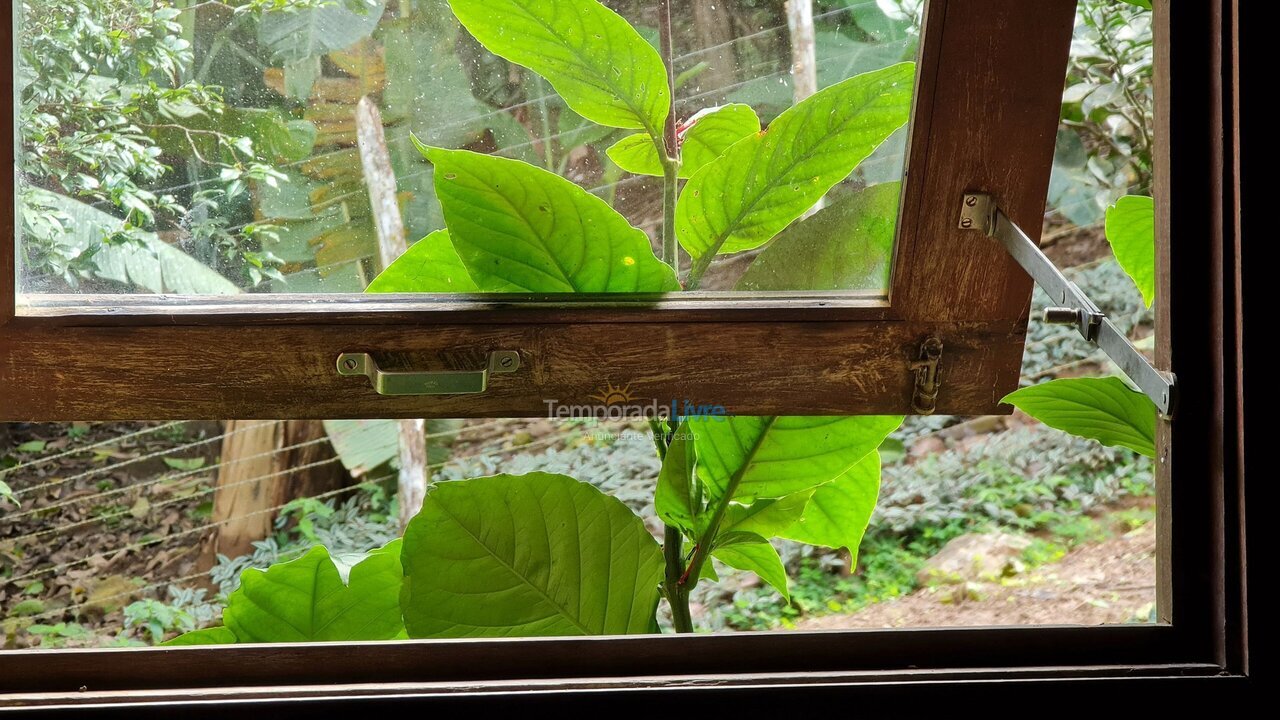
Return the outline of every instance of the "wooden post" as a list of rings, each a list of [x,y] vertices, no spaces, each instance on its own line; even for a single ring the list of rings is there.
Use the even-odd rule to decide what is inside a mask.
[[[213,512],[214,532],[206,541],[199,566],[206,569],[213,566],[218,554],[234,557],[252,552],[252,543],[270,536],[278,507],[295,498],[309,497],[341,488],[348,484],[349,477],[328,442],[322,421],[291,421],[231,420],[226,423],[219,462]]]
[[[396,191],[396,181],[387,147],[380,113],[377,106],[366,96],[358,102],[355,113],[358,145],[379,241],[380,267],[384,269],[408,249]],[[399,463],[398,492],[401,530],[421,508],[427,485],[427,457],[424,419],[399,420]]]

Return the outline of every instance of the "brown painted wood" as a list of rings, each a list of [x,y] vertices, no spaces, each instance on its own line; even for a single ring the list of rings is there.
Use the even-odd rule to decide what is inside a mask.
[[[1170,226],[1172,187],[1170,131],[1172,49],[1169,40],[1170,11],[1166,3],[1160,2],[1153,6],[1155,120],[1153,156],[1154,174],[1152,194],[1155,210],[1156,266],[1155,298],[1153,305],[1155,320],[1155,339],[1154,362],[1158,369],[1169,370],[1171,366],[1171,334],[1173,319],[1170,311],[1172,298]],[[1161,419],[1157,425],[1155,478],[1157,511],[1157,548],[1156,559],[1157,615],[1161,622],[1173,622],[1173,588],[1172,525],[1173,521],[1171,447],[1173,437],[1171,421]]]
[[[4,98],[8,110],[0,115],[0,137],[6,138],[0,144],[0,168],[4,169],[0,174],[0,188],[5,189],[0,194],[0,226],[0,326],[4,326],[14,315],[15,309],[17,240],[14,193],[16,136],[14,121],[16,110],[11,104],[14,97],[14,74],[11,69],[0,73],[0,98]],[[11,8],[0,21],[0,66],[10,66],[14,51],[14,29],[10,17],[12,13]]]
[[[1032,281],[995,240],[958,228],[960,198],[965,191],[991,192],[1004,212],[1035,240],[1040,237],[1053,152],[1076,0],[929,0],[926,16],[891,295],[893,315],[908,320],[976,320],[1027,322]],[[994,380],[1001,392],[1016,390],[1019,368],[1012,366]]]
[[[668,635],[342,643],[236,645],[193,648],[134,648],[107,650],[25,651],[0,653],[0,690],[75,693],[81,686],[93,691],[179,687],[191,688],[348,683],[499,681],[529,682],[549,678],[615,678],[660,675],[698,676],[732,673],[811,673],[827,671],[910,671],[1111,665],[1123,673],[1123,666],[1171,662],[1176,655],[1175,634],[1168,626],[1129,625],[1102,627],[1051,626]]]
[[[638,403],[682,401],[723,404],[731,415],[910,413],[913,382],[906,366],[930,333],[945,339],[938,413],[1005,413],[992,379],[1009,370],[1024,336],[1019,324],[945,323],[632,323],[621,334],[617,325],[452,325],[403,328],[381,326],[155,327],[47,327],[20,317],[0,339],[0,420],[215,419],[228,416],[248,419],[368,417],[375,418],[547,416],[547,400],[587,405],[606,383],[628,387]],[[523,364],[519,372],[492,376],[488,391],[478,395],[405,398],[377,396],[363,377],[339,377],[334,366],[340,352],[369,351],[387,368],[477,370],[490,350],[520,350]]]

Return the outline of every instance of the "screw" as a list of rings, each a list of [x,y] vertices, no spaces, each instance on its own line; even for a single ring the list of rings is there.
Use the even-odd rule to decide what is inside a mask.
[[[503,368],[510,368],[514,363],[514,358],[509,355],[504,355],[499,360],[499,365]]]
[[[973,220],[970,218],[963,218],[960,224],[962,228],[967,229],[972,228],[973,224]]]
[[[347,370],[352,371],[356,370],[358,366],[358,362],[353,358],[348,358],[343,361],[343,367]]]
[[[977,197],[972,195],[965,196],[964,202],[967,207],[975,207],[978,201]]]

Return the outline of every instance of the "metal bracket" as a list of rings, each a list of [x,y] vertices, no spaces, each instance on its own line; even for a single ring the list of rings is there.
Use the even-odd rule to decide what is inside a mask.
[[[377,393],[384,395],[439,395],[472,394],[486,392],[490,374],[516,372],[520,366],[520,354],[516,351],[492,351],[487,355],[486,368],[475,371],[449,371],[419,372],[387,371],[380,368],[370,353],[358,352],[341,353],[337,360],[337,373],[344,376],[366,376]]]
[[[912,406],[915,412],[922,415],[929,415],[934,413],[941,384],[939,374],[939,366],[943,349],[943,343],[938,337],[930,336],[923,341],[918,351],[918,359],[909,360],[908,368],[915,376]]]
[[[999,241],[1017,262],[1058,305],[1044,310],[1044,320],[1049,323],[1074,325],[1085,340],[1098,346],[1142,392],[1153,401],[1163,416],[1172,416],[1176,401],[1176,378],[1172,373],[1159,371],[1130,343],[1128,339],[1084,293],[1059,270],[1030,238],[1001,211],[988,193],[965,193],[962,200],[959,227],[965,230],[980,230]]]

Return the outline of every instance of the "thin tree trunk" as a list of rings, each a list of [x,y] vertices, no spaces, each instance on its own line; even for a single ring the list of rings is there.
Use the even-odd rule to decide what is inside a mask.
[[[358,145],[378,236],[380,265],[384,269],[408,250],[396,192],[396,181],[390,160],[379,109],[367,96],[357,103],[356,118]],[[427,456],[424,420],[410,420],[398,421],[399,461],[398,492],[401,530],[408,522],[421,508],[427,485]]]
[[[792,56],[792,76],[794,102],[799,103],[817,93],[816,43],[812,0],[786,0],[786,11],[791,42]],[[826,203],[821,199],[805,214],[806,218],[821,209]]]
[[[795,102],[799,103],[817,92],[816,58],[816,45],[813,15],[812,0],[787,0],[786,9],[792,49],[792,73],[794,97]]]

